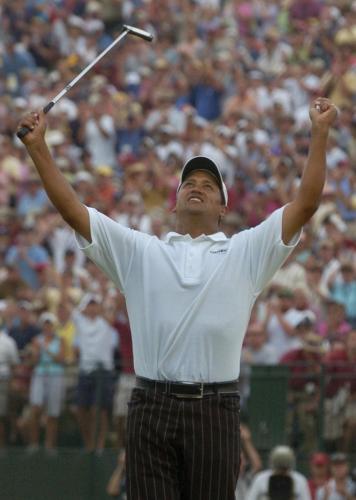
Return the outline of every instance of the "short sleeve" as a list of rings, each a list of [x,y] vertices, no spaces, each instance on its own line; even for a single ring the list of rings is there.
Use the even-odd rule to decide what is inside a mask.
[[[87,207],[89,213],[92,243],[90,243],[76,232],[76,239],[80,247],[83,251],[118,287],[123,293],[125,289],[125,284],[132,264],[135,258],[141,253],[151,237],[147,235],[123,226],[95,209]]]
[[[287,246],[282,239],[282,219],[284,206],[274,212],[263,222],[254,228],[247,231],[247,238],[249,247],[247,253],[249,261],[250,274],[255,295],[259,294],[272,278],[298,243],[301,231],[296,234]]]

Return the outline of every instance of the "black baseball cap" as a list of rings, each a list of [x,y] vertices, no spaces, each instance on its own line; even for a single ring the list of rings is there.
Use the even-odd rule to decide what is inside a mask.
[[[203,156],[196,156],[189,159],[185,164],[182,169],[180,180],[177,190],[178,192],[182,184],[190,173],[196,170],[203,170],[207,171],[214,176],[217,182],[221,192],[224,204],[224,206],[227,206],[228,200],[228,196],[227,189],[225,184],[220,170],[216,163],[211,159],[207,157]]]

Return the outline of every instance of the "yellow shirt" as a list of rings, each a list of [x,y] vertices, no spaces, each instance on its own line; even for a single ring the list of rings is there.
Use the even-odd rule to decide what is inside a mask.
[[[75,326],[73,321],[68,321],[63,325],[58,328],[57,333],[59,337],[63,339],[64,344],[64,348],[65,364],[72,364],[75,360],[74,352],[73,347],[73,343],[75,332]]]

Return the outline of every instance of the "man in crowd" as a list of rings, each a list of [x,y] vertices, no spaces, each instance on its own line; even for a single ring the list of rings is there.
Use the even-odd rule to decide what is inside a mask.
[[[343,453],[334,453],[331,457],[330,463],[331,469],[331,478],[326,484],[317,490],[316,500],[356,500],[356,484],[351,479],[349,474],[350,472],[347,455]]]
[[[78,405],[78,419],[86,451],[90,452],[96,450],[99,454],[103,451],[108,430],[109,416],[113,401],[113,394],[114,382],[113,378],[114,360],[114,352],[117,346],[117,335],[113,328],[102,315],[101,310],[100,298],[94,295],[84,298],[80,310],[74,310],[73,317],[76,332],[73,345],[79,360]],[[99,427],[98,434],[96,437],[96,422],[99,417]],[[100,414],[96,415],[97,408],[99,408]]]
[[[270,469],[258,473],[255,478],[248,493],[246,500],[258,500],[261,498],[291,500],[295,498],[302,500],[311,500],[307,480],[302,474],[294,470],[295,466],[295,458],[293,450],[287,446],[280,446],[274,448],[270,455]]]

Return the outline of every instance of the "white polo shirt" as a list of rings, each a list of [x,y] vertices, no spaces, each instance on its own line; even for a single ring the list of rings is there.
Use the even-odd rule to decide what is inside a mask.
[[[258,226],[235,235],[229,240],[222,232],[193,239],[188,235],[169,233],[164,241],[152,236],[126,228],[92,208],[88,208],[90,217],[92,243],[77,235],[80,246],[88,257],[95,262],[118,287],[125,294],[132,334],[135,371],[137,375],[153,379],[168,380],[216,382],[238,379],[242,342],[253,305],[258,295],[287,257],[299,238],[294,238],[289,246],[283,244],[281,237],[283,208],[275,211],[268,219]]]
[[[118,338],[117,333],[114,329],[103,317],[99,316],[95,318],[90,318],[75,309],[72,316],[75,327],[75,337],[73,342],[73,346],[79,348],[79,367],[81,371],[89,373],[95,370],[100,366],[108,371],[114,369],[114,351],[118,344]]]
[[[269,480],[274,471],[270,470],[267,470],[261,472],[256,475],[252,483],[247,495],[246,500],[259,500],[263,498],[267,498]],[[295,500],[311,500],[310,490],[309,489],[307,479],[303,475],[296,471],[290,471],[290,476],[292,477],[294,485],[294,496]]]
[[[15,342],[12,338],[8,336],[6,332],[0,329],[0,380],[9,378],[11,374],[11,369],[13,365],[19,364],[20,361],[17,347]]]

